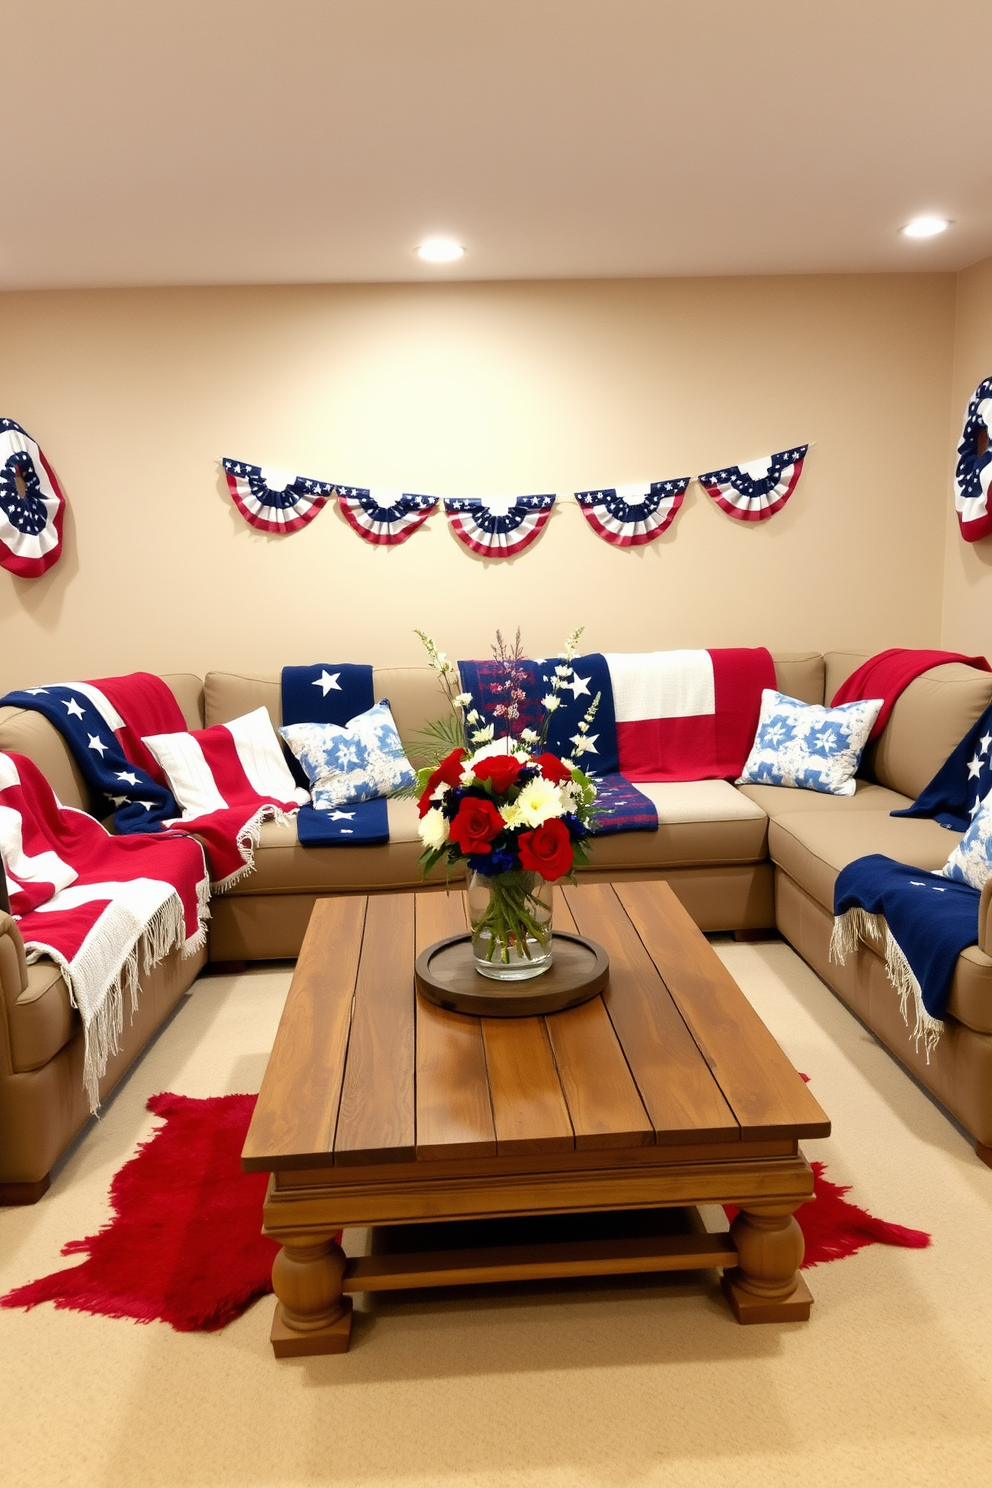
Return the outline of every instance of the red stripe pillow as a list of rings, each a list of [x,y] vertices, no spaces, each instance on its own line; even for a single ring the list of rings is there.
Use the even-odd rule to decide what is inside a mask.
[[[231,806],[274,801],[288,811],[310,800],[307,793],[295,785],[266,709],[262,707],[233,721],[192,732],[153,735],[142,740],[168,777],[169,785],[183,811],[183,820],[194,819]]]

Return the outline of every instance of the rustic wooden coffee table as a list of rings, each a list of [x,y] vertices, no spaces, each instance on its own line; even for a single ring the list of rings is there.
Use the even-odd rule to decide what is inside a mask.
[[[722,1286],[739,1323],[805,1320],[812,1297],[797,1271],[804,1245],[793,1211],[812,1195],[812,1175],[797,1140],[829,1134],[827,1117],[666,883],[581,886],[558,896],[555,924],[597,940],[611,956],[610,982],[603,994],[582,1006],[542,1018],[480,1019],[445,1011],[415,994],[413,972],[416,951],[465,927],[463,896],[431,893],[322,898],[314,908],[243,1152],[243,1168],[271,1172],[262,1228],[282,1245],[272,1269],[277,1304],[271,1339],[276,1356],[341,1352],[349,1346],[352,1292],[550,1278],[725,1267]],[[346,1258],[334,1237],[339,1228],[624,1210],[653,1210],[728,1202],[741,1209],[726,1234],[669,1234]]]

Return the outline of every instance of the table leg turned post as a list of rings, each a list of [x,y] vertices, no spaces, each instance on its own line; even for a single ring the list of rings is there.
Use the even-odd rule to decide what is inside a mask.
[[[346,1352],[349,1346],[353,1299],[341,1293],[346,1260],[340,1245],[330,1236],[300,1235],[285,1237],[273,1263],[272,1274],[273,1289],[278,1300],[270,1336],[275,1357]]]
[[[730,1235],[738,1253],[738,1267],[724,1273],[722,1286],[739,1324],[808,1320],[812,1298],[798,1270],[804,1254],[803,1234],[793,1214],[800,1202],[756,1205],[739,1213],[730,1226]]]

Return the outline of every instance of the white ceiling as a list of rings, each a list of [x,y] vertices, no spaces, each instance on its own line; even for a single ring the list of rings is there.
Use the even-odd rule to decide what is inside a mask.
[[[0,287],[584,277],[955,269],[992,254],[992,115],[988,83],[989,0],[0,0],[6,201],[0,213]],[[454,235],[468,250],[457,266],[425,267],[412,250],[430,234]],[[897,229],[923,211],[954,219],[943,238],[912,243]]]

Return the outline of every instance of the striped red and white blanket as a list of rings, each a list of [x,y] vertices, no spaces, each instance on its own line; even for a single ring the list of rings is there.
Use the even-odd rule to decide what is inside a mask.
[[[93,1111],[99,1103],[99,1083],[123,1027],[124,993],[129,993],[132,1012],[137,1004],[140,977],[176,947],[189,956],[204,942],[209,889],[203,850],[195,838],[173,833],[116,837],[85,812],[61,806],[38,767],[23,755],[0,753],[0,849],[12,914],[17,919],[29,962],[46,955],[58,963],[83,1024],[85,1039],[84,1082]]]

